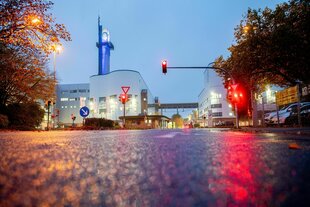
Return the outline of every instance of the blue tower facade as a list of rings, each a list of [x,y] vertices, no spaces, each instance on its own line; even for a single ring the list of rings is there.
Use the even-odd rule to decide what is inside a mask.
[[[97,44],[98,50],[98,75],[104,75],[110,73],[110,50],[114,50],[114,46],[110,40],[110,35],[108,30],[104,29],[103,31],[102,26],[101,24],[100,26],[100,16],[98,19],[98,40]]]

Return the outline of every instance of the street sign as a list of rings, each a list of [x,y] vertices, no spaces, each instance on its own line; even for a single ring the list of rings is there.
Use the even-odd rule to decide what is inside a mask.
[[[88,116],[90,111],[89,112],[89,108],[85,106],[81,108],[80,111],[80,115],[84,118]]]
[[[236,89],[238,85],[239,84],[233,84],[230,86],[234,89],[232,90],[236,90]]]
[[[121,87],[125,95],[126,93],[127,95],[128,90],[129,92],[130,87],[128,86],[123,86]]]
[[[281,106],[296,102],[298,101],[298,90],[297,86],[293,86],[295,87],[290,87],[281,91],[280,91],[276,93],[276,104],[279,106]]]

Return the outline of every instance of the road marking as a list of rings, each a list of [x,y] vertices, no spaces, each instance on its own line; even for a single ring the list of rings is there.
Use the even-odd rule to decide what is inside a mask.
[[[179,132],[170,132],[170,133],[162,135],[156,136],[158,138],[173,138],[179,134],[181,133]]]

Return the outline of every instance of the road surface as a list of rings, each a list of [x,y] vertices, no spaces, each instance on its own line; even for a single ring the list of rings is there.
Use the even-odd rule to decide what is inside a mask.
[[[267,133],[261,134],[201,129],[186,129],[184,130],[145,130],[137,131],[131,130],[109,131],[61,131],[39,132],[0,132],[0,206],[157,206],[310,206],[310,138],[305,136],[289,135]],[[301,148],[296,150],[287,147],[294,142]]]

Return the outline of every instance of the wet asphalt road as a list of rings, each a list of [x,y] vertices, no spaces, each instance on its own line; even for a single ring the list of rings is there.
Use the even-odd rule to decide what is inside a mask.
[[[0,206],[153,206],[310,206],[310,137],[306,137],[290,135],[258,134],[201,129],[183,130],[112,131],[70,131],[48,132],[0,132]],[[298,150],[289,149],[288,145],[294,142],[302,147]]]

